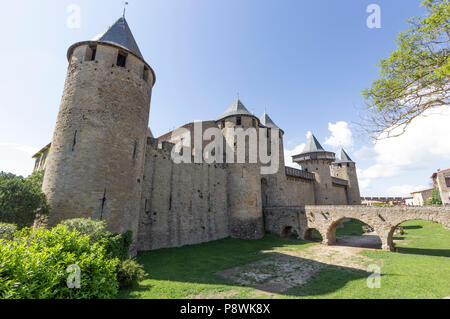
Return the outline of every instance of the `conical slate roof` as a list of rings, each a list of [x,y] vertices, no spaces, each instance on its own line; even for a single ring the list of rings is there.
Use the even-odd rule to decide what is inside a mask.
[[[325,152],[325,151],[316,138],[313,134],[311,134],[308,139],[305,147],[302,153],[301,154],[311,153],[316,152]]]
[[[260,122],[265,126],[269,128],[279,128],[272,120],[265,111],[263,116],[260,118]]]
[[[247,109],[239,99],[239,98],[234,101],[234,102],[225,112],[222,116],[220,116],[218,120],[220,120],[229,116],[242,115],[246,115],[253,116]]]
[[[120,46],[130,51],[142,59],[143,57],[135,40],[127,22],[125,18],[121,17],[111,26],[107,28],[107,30],[95,37],[92,41],[107,42],[115,44]]]
[[[339,159],[334,163],[354,163],[354,162],[345,151],[344,149],[341,149]]]

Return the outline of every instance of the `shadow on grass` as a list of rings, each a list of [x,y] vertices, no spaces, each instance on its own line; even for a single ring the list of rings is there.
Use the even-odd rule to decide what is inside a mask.
[[[302,297],[315,296],[322,296],[341,289],[343,287],[349,282],[362,279],[366,279],[372,274],[362,270],[332,266],[328,266],[322,270],[308,281],[305,285],[293,288],[288,290],[287,293],[292,296]],[[387,275],[381,274],[382,277]]]
[[[409,229],[421,229],[424,227],[422,226],[417,225],[414,225],[410,226],[401,226],[404,230]]]
[[[431,256],[446,257],[450,257],[450,249],[426,249],[422,248],[402,247],[396,247],[396,251],[403,254],[407,254],[424,255]]]
[[[242,285],[236,282],[230,277],[227,278],[217,273],[237,267],[244,267],[254,263],[263,262],[260,271],[276,275],[281,271],[289,270],[289,265],[297,265],[300,272],[302,264],[312,268],[319,268],[321,273],[326,270],[338,275],[332,283],[323,285],[322,289],[331,292],[344,286],[349,281],[369,276],[368,272],[347,268],[327,265],[311,260],[293,256],[288,256],[281,251],[266,253],[276,248],[289,251],[306,248],[315,244],[308,242],[284,238],[268,234],[261,240],[251,240],[226,239],[203,244],[176,248],[171,248],[139,253],[137,259],[139,263],[143,265],[151,280],[156,282],[143,281],[139,287],[127,290],[123,290],[119,293],[118,298],[136,298],[147,295],[153,298],[170,298],[175,295],[182,298],[186,298],[191,294],[197,294],[186,284],[205,285],[219,285],[242,288]],[[264,291],[288,295],[305,296],[305,289],[285,291],[269,283],[262,282],[255,284],[248,283],[250,287],[262,287]],[[284,265],[279,269],[278,258],[286,258]],[[315,290],[311,290],[310,294],[315,294]],[[268,261],[267,267],[263,266]],[[274,254],[285,257],[274,256]],[[274,262],[269,261],[274,258]],[[180,289],[185,291],[180,293]]]

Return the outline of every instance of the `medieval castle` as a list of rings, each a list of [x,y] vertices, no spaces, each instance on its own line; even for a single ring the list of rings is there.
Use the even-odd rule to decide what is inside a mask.
[[[111,231],[118,233],[132,229],[135,236],[134,249],[139,251],[201,243],[229,237],[247,239],[257,239],[262,237],[271,219],[264,219],[264,210],[279,207],[293,207],[305,205],[360,205],[361,201],[355,164],[343,149],[338,160],[334,153],[325,151],[314,136],[310,137],[303,152],[292,158],[302,169],[284,167],[283,133],[266,113],[260,118],[254,117],[238,99],[216,120],[202,122],[202,130],[214,127],[224,131],[223,138],[226,144],[233,145],[235,136],[225,134],[225,128],[239,127],[245,129],[252,127],[266,129],[268,136],[273,138],[275,132],[279,143],[279,168],[275,174],[261,174],[261,163],[228,164],[224,163],[176,163],[170,158],[175,141],[170,133],[154,139],[148,127],[151,96],[156,77],[151,67],[144,59],[125,19],[122,17],[94,40],[76,43],[68,49],[69,65],[61,104],[52,143],[36,155],[36,170],[45,169],[43,189],[53,208],[46,223],[53,226],[64,219],[86,217],[105,220]],[[182,127],[193,132],[195,124],[191,123]],[[196,152],[195,145],[192,154]]]

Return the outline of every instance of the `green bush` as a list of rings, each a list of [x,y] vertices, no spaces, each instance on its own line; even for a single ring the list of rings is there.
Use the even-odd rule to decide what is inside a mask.
[[[11,240],[12,240],[17,229],[16,225],[10,224],[0,223],[0,239]]]
[[[442,201],[440,195],[439,189],[435,188],[432,192],[432,198],[424,202],[425,207],[426,206],[433,205],[442,205]]]
[[[42,190],[43,172],[35,172],[27,178],[25,178],[11,174],[0,172],[0,222],[15,224],[20,229],[32,226],[36,218],[37,214],[44,216],[48,214],[50,207]]]
[[[49,230],[45,229],[19,231],[14,241],[0,240],[0,299],[80,299],[103,298],[114,298],[118,291],[118,285],[116,274],[120,261],[116,258],[110,259],[106,257],[106,249],[99,243],[92,244],[89,237],[62,225]],[[69,289],[67,282],[69,276],[68,267],[72,265],[77,265],[81,271],[80,288]]]
[[[79,232],[84,235],[87,235],[90,239],[91,243],[95,243],[98,242],[110,234],[106,229],[106,224],[104,221],[94,220],[87,218],[76,218],[78,219],[73,219],[62,221],[61,224],[67,226],[71,230],[75,230]]]
[[[129,249],[132,242],[132,232],[128,231],[123,234],[113,234],[106,230],[106,223],[103,221],[88,219],[73,219],[64,221],[60,224],[67,226],[70,230],[75,230],[85,235],[89,236],[91,243],[99,243],[106,248],[106,255],[110,258],[116,257],[122,260],[128,259]]]
[[[127,288],[136,286],[140,281],[144,280],[147,275],[143,268],[143,266],[139,264],[134,260],[130,259],[121,262],[118,272],[117,278],[119,282],[121,288]]]

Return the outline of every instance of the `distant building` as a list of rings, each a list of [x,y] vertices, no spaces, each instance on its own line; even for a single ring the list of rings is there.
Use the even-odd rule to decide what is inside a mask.
[[[35,159],[35,163],[34,167],[33,172],[45,170],[47,162],[48,156],[50,149],[51,143],[47,145],[34,155],[33,156],[32,158]]]
[[[414,206],[414,197],[412,196],[408,197],[407,197],[403,200],[405,200],[405,205],[408,206]]]
[[[405,205],[405,199],[401,197],[361,197],[361,201],[363,205],[371,206],[378,205],[393,205],[391,206]]]
[[[431,177],[435,186],[435,187],[439,189],[440,195],[443,205],[450,205],[450,168],[443,170],[439,170],[435,173]]]
[[[432,197],[432,190],[433,192],[434,188],[429,188],[431,189],[427,189],[414,192],[411,193],[412,197],[413,197],[412,202],[414,206],[423,206],[426,201],[431,199]]]

